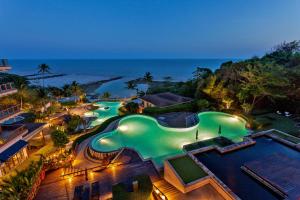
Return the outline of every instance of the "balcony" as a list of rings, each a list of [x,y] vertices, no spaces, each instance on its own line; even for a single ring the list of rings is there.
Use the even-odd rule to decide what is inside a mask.
[[[25,135],[28,131],[28,130],[25,125],[1,125],[0,132],[0,145],[1,149],[0,151],[4,149],[1,148],[8,145],[8,146],[15,141],[22,139],[23,135]]]
[[[0,106],[0,122],[9,117],[11,117],[16,114],[20,112],[20,105],[16,105],[8,107],[3,108],[3,107],[1,108]]]
[[[17,91],[17,90],[14,86],[12,82],[8,82],[10,83],[0,84],[0,97],[6,96],[12,94],[16,93]]]
[[[0,72],[3,72],[8,71],[12,68],[9,66],[0,66]]]

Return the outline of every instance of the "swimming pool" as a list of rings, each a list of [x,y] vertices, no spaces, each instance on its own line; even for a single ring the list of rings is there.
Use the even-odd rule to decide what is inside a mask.
[[[183,145],[196,142],[196,133],[198,129],[198,140],[204,140],[219,136],[219,126],[221,126],[221,135],[235,141],[241,141],[243,136],[247,135],[247,130],[245,127],[246,123],[243,119],[228,114],[217,112],[205,112],[197,114],[200,120],[199,124],[189,128],[171,128],[160,125],[154,118],[143,115],[133,115],[125,117],[119,121],[119,124],[117,129],[113,131],[98,135],[91,142],[90,147],[97,152],[112,152],[125,147],[135,149],[145,159],[151,158],[157,166],[162,166],[164,158],[182,153],[183,153]]]
[[[91,111],[85,113],[85,116],[93,117],[97,117],[97,119],[93,121],[92,122],[90,126],[91,127],[102,124],[105,121],[110,118],[118,115],[118,109],[120,108],[121,104],[120,102],[112,102],[106,101],[108,102],[101,102],[95,103],[96,106],[100,106],[99,107],[97,110]]]

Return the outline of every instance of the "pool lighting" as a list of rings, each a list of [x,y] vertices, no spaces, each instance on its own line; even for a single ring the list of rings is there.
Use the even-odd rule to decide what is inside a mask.
[[[229,121],[236,122],[237,122],[239,118],[238,116],[234,115],[235,116],[228,118],[231,120]]]
[[[101,144],[108,144],[109,143],[108,139],[106,139],[102,138],[100,141]]]
[[[126,125],[121,125],[119,128],[120,131],[124,132],[128,130],[128,126]]]

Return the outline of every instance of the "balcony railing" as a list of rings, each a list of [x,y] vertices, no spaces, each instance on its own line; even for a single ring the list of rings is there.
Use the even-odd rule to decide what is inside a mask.
[[[28,131],[28,130],[25,125],[1,125],[1,132],[3,132],[10,133],[4,138],[3,138],[5,141],[4,145],[5,144],[19,136],[27,133]]]
[[[14,91],[17,91],[12,82],[8,82],[10,83],[1,84],[0,87],[0,95],[3,94]]]
[[[20,105],[15,105],[7,108],[1,109],[0,107],[0,120],[4,119],[17,113],[20,112]]]
[[[10,70],[11,68],[11,66],[0,66],[0,72],[4,72]]]

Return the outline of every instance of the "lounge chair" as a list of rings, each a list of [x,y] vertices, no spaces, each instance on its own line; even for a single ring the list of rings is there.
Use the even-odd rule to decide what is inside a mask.
[[[283,114],[279,111],[275,112],[279,115]]]
[[[74,195],[73,200],[81,200],[82,198],[83,189],[83,185],[79,185],[81,186],[76,186],[74,190]]]
[[[284,113],[286,117],[290,117],[292,115],[288,112],[284,112]]]
[[[100,195],[100,186],[99,182],[94,182],[93,184],[92,182],[91,188],[92,192],[91,190],[91,199],[94,200],[98,200]]]

